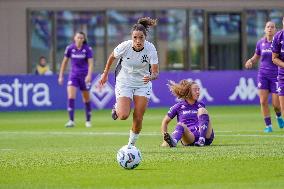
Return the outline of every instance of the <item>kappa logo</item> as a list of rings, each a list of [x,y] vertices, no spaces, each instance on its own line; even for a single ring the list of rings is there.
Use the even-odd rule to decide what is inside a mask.
[[[248,78],[246,81],[246,78],[242,77],[241,77],[239,81],[239,83],[235,88],[235,89],[234,93],[230,96],[229,95],[229,100],[231,101],[235,101],[237,98],[238,97],[243,101],[248,100],[252,101],[253,100],[258,96],[258,91],[257,87],[256,87],[253,79],[252,78]]]
[[[99,83],[100,77],[100,75],[99,75],[93,80],[90,91],[90,95],[91,99],[96,106],[100,109],[103,109],[105,106],[111,99],[114,95],[114,90],[111,84],[107,82],[105,83],[103,87],[100,87]]]

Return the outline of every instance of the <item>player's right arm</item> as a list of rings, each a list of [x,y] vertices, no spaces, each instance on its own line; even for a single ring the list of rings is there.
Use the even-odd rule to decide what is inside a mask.
[[[259,59],[260,59],[260,55],[257,55],[256,53],[252,56],[254,57],[252,57],[246,61],[245,66],[246,69],[251,69],[254,64],[258,63]]]
[[[168,125],[171,121],[172,120],[167,114],[162,121],[161,130],[162,135],[163,133],[168,132]]]
[[[69,59],[68,57],[64,57],[62,62],[60,70],[58,80],[58,82],[61,86],[63,83],[64,79],[63,75],[64,77],[64,70],[66,69]]]
[[[108,74],[110,70],[111,66],[113,63],[115,59],[114,52],[112,52],[108,58],[105,68],[101,76],[101,78],[99,82],[99,83],[101,86],[105,84],[108,79]]]

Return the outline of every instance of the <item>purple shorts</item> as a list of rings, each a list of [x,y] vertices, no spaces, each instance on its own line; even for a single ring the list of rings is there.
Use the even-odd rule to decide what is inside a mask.
[[[185,145],[181,140],[181,144],[185,146],[194,146],[194,143],[198,141],[200,136],[200,135],[199,131],[195,129],[195,130],[189,128],[189,129],[193,134],[195,137],[195,141],[191,144]],[[205,138],[205,145],[210,145],[213,141],[215,137],[214,131],[212,128],[212,133],[210,137],[211,138]]]
[[[82,91],[87,91],[91,88],[85,83],[85,76],[79,76],[81,77],[75,76],[69,76],[68,82],[67,85],[69,86],[73,86],[80,89]]]
[[[257,77],[258,83],[257,85],[258,89],[268,90],[271,93],[277,93],[278,84],[277,77],[277,76],[265,74],[258,74],[258,79]]]

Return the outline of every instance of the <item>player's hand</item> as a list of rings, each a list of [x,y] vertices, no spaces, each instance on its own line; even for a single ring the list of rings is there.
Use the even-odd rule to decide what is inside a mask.
[[[169,147],[169,144],[165,141],[163,139],[162,145],[161,143],[161,147]]]
[[[59,76],[58,81],[59,85],[63,85],[64,79],[63,77]]]
[[[101,77],[99,81],[100,86],[102,86],[107,82],[108,78],[108,74],[104,72],[104,73],[101,74]]]
[[[91,81],[91,76],[87,75],[85,78],[85,83],[90,83]]]
[[[143,77],[143,81],[145,85],[146,84],[150,81],[151,81],[151,76],[150,75],[146,75]]]
[[[249,59],[245,64],[245,68],[247,69],[251,69],[253,65],[251,60]]]

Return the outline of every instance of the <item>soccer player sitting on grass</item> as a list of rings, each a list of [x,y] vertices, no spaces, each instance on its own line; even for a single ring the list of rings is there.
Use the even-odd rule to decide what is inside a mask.
[[[209,145],[213,142],[214,134],[209,117],[208,112],[205,108],[204,103],[198,101],[200,93],[200,89],[198,85],[192,81],[182,80],[178,83],[171,81],[169,83],[169,88],[173,95],[183,100],[171,107],[167,114],[162,121],[161,130],[164,140],[162,146],[176,147],[178,142],[181,140],[181,143],[185,146],[194,146],[192,145],[201,146]],[[174,131],[171,136],[168,132],[168,125],[175,116],[177,116],[177,124]]]

